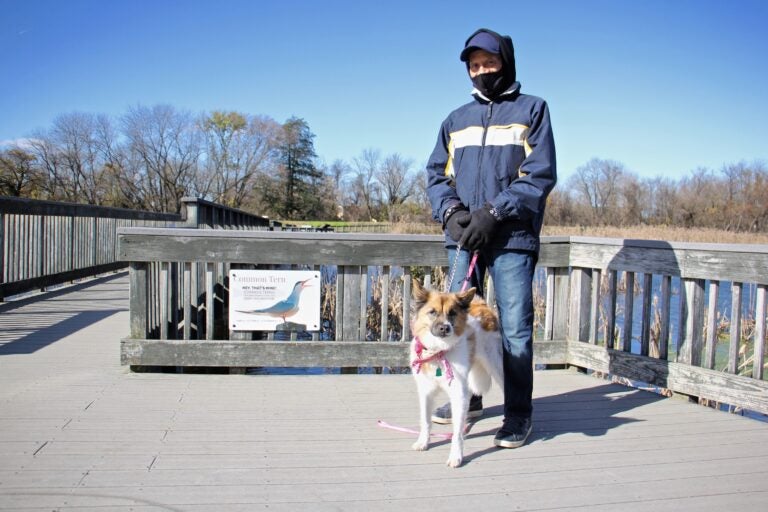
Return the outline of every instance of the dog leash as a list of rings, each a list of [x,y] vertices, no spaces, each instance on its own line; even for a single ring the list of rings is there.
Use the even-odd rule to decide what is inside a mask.
[[[467,273],[463,281],[461,292],[465,291],[467,287],[477,261],[478,256],[478,252],[474,251],[471,258]],[[460,245],[457,245],[456,250],[456,255],[454,259],[454,262],[448,281],[447,280],[446,292],[450,291],[451,286],[458,266],[458,257],[460,253],[461,247]]]
[[[398,426],[390,424],[382,420],[378,420],[376,424],[380,427],[385,428],[396,431],[415,435],[419,435],[419,431],[411,428]],[[452,433],[430,433],[430,437],[435,437],[440,439],[449,440],[452,438]],[[463,433],[466,435],[469,431],[471,427],[472,423],[467,420]]]

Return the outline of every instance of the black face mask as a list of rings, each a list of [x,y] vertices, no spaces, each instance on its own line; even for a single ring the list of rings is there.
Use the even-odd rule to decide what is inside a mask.
[[[507,87],[502,70],[494,72],[480,74],[471,78],[473,86],[489,99],[494,99],[506,90]]]

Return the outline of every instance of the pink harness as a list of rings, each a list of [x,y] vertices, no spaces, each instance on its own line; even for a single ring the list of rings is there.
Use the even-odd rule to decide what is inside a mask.
[[[415,336],[415,350],[417,358],[410,364],[416,373],[420,372],[423,364],[438,360],[438,366],[437,375],[439,378],[442,374],[440,364],[444,368],[447,380],[450,385],[454,377],[452,368],[450,363],[445,356],[445,351],[438,352],[426,358],[422,357],[422,354],[425,348],[419,338]]]

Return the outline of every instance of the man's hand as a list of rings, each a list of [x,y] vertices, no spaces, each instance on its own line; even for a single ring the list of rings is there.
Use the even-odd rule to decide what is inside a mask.
[[[461,239],[465,229],[470,221],[470,213],[465,207],[461,206],[448,214],[445,223],[445,228],[451,239],[458,242]]]
[[[462,248],[465,248],[470,251],[477,251],[489,244],[495,233],[496,228],[499,222],[490,212],[490,208],[486,206],[471,213],[469,224],[465,228],[459,242]]]

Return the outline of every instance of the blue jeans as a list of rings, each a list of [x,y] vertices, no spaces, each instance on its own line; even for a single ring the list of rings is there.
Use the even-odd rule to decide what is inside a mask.
[[[534,252],[488,248],[480,251],[473,274],[469,278],[467,289],[474,286],[478,288],[478,294],[483,295],[483,281],[488,271],[493,281],[501,328],[503,347],[504,387],[504,421],[515,418],[530,418],[532,411],[533,366],[533,321],[534,317],[532,289],[533,279],[537,256]],[[449,269],[453,269],[456,258],[458,258],[450,291],[460,291],[467,274],[471,257],[471,252],[462,250],[457,254],[455,247],[449,250]]]

